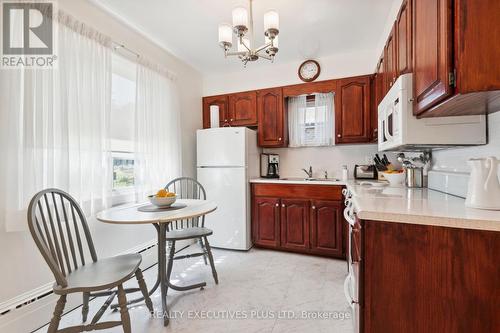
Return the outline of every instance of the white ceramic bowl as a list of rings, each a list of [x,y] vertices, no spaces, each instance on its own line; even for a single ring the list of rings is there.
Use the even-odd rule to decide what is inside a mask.
[[[158,207],[162,207],[162,208],[171,206],[176,201],[177,197],[178,196],[166,197],[158,197],[155,195],[152,195],[148,196],[149,199],[152,204]]]
[[[386,180],[389,181],[390,185],[393,186],[401,186],[404,184],[405,176],[404,172],[398,173],[390,173],[382,172],[383,175]]]

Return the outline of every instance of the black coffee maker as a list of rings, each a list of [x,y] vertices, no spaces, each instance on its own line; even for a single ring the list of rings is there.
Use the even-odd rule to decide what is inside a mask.
[[[264,178],[279,178],[279,155],[275,154],[267,154],[263,153],[265,154],[261,154],[261,177]]]

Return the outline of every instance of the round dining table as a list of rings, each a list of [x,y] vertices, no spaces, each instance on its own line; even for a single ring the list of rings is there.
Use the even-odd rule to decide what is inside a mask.
[[[191,199],[178,199],[170,209],[158,209],[147,203],[122,206],[115,207],[102,211],[96,215],[97,220],[106,223],[126,225],[145,224],[153,225],[157,231],[158,245],[158,272],[157,281],[148,294],[152,295],[160,285],[161,287],[162,313],[164,321],[164,326],[168,325],[169,319],[166,299],[168,287],[180,291],[184,291],[199,288],[206,286],[206,282],[185,286],[178,286],[167,281],[166,266],[166,234],[169,224],[179,221],[190,219],[194,219],[210,213],[217,209],[217,205],[213,202],[205,200]],[[143,297],[126,302],[128,305],[143,301]],[[114,304],[113,308],[118,307]]]

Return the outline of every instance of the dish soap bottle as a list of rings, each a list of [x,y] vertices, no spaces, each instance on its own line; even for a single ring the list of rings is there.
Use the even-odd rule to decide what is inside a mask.
[[[342,168],[342,181],[347,181],[348,179],[348,170],[347,165],[343,165]]]

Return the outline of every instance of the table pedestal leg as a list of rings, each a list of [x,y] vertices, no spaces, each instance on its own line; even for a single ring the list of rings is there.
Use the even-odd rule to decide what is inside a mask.
[[[158,265],[159,263],[159,258],[161,257],[160,252],[160,248],[159,244],[160,238],[160,229],[159,224],[154,224],[152,225],[156,228],[158,244],[157,242],[157,253]],[[157,278],[155,283],[148,293],[151,297],[158,288],[160,284],[160,269],[158,269]],[[144,297],[141,297],[127,301],[127,306],[144,301]],[[113,304],[111,307],[112,310],[119,308],[119,304]]]
[[[161,296],[162,307],[162,311],[164,326],[167,326],[169,323],[169,317],[166,298],[167,294],[168,282],[166,275],[166,252],[165,229],[165,224],[161,223],[159,224],[158,241],[159,251],[158,264],[160,280]]]
[[[166,235],[167,225],[164,223],[155,223],[153,225],[157,231],[158,245],[158,270],[157,279],[152,289],[148,292],[150,296],[156,291],[159,286],[161,291],[162,310],[162,314],[164,322],[164,326],[168,326],[169,322],[169,316],[166,297],[167,295],[168,288],[178,291],[185,291],[199,288],[202,289],[206,286],[206,282],[185,286],[178,286],[170,282],[167,276],[166,240]],[[128,301],[126,305],[129,305],[144,301],[144,296],[136,299]],[[169,266],[173,265],[173,260],[169,260]],[[119,306],[115,304],[111,307],[114,309]]]

